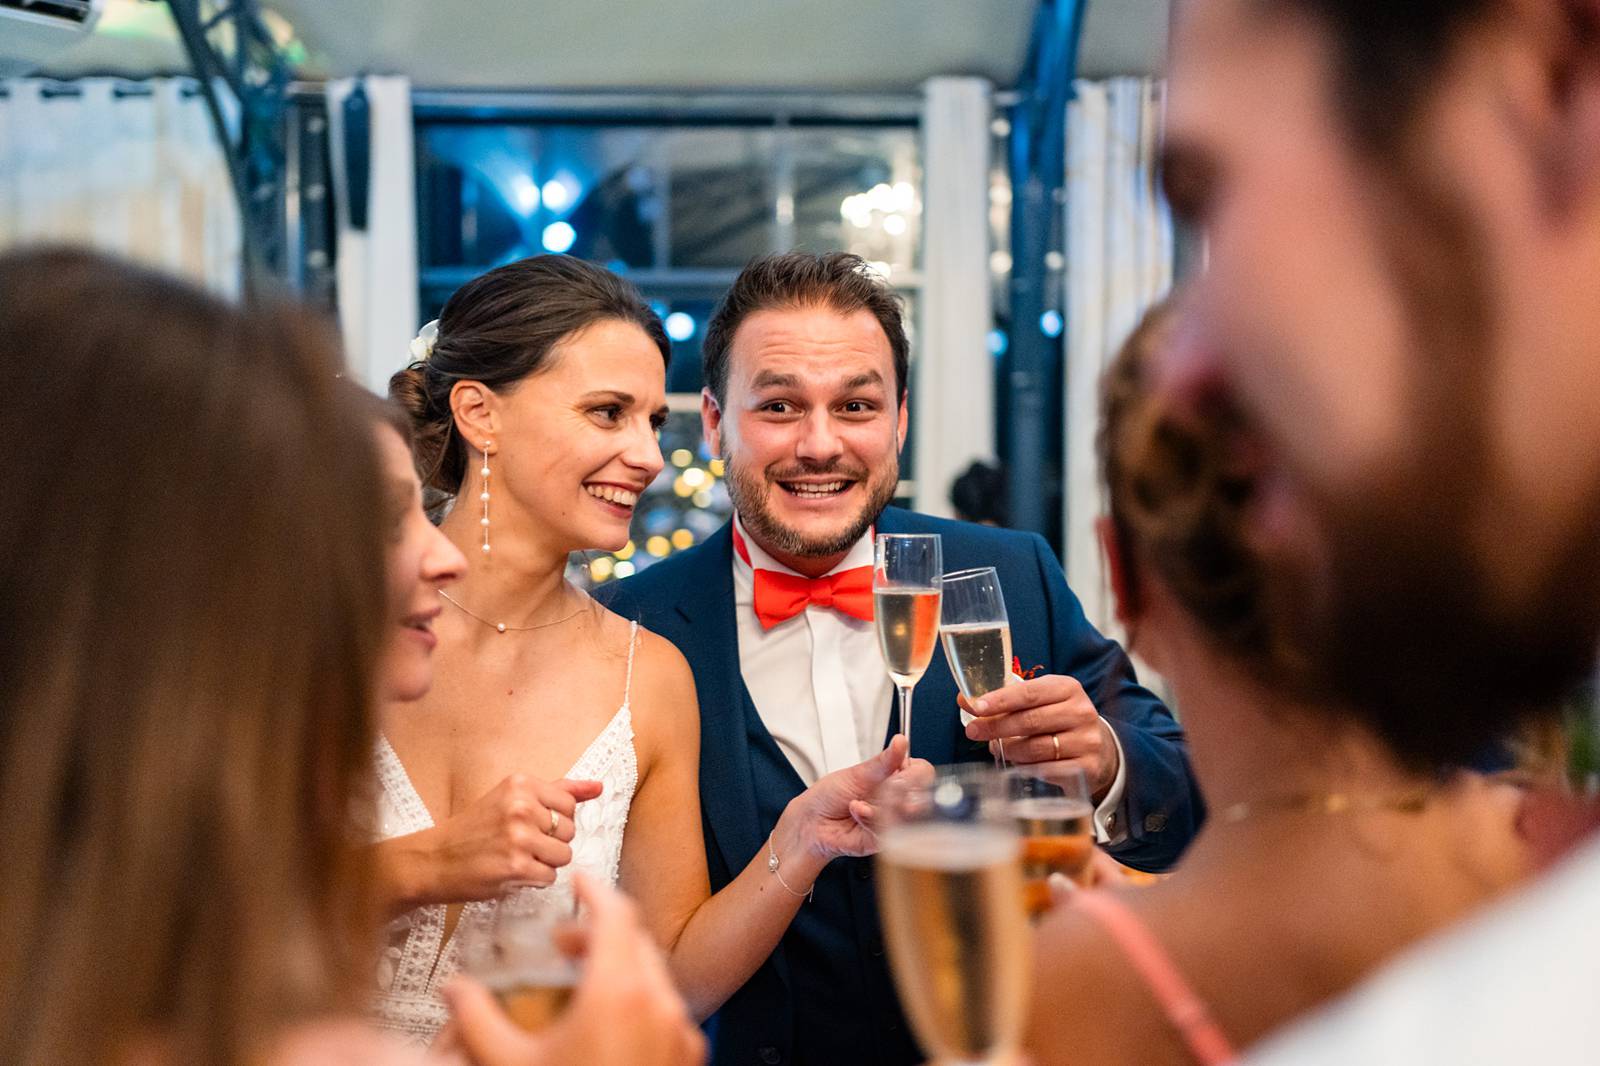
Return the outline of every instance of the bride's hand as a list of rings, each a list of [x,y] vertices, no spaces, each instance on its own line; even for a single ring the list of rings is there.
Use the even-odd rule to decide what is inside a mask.
[[[791,810],[800,820],[798,831],[806,846],[822,860],[845,856],[865,856],[876,853],[877,841],[872,829],[873,809],[869,801],[877,787],[896,773],[919,775],[932,772],[925,760],[907,758],[907,740],[898,734],[883,751],[859,764],[827,775],[791,803]]]
[[[523,775],[511,775],[475,803],[433,828],[414,835],[414,844],[420,851],[428,885],[416,895],[441,903],[491,899],[500,895],[508,884],[548,885],[554,881],[557,869],[572,860],[573,818],[577,803],[600,796],[602,784],[592,781],[566,781],[548,782]]]

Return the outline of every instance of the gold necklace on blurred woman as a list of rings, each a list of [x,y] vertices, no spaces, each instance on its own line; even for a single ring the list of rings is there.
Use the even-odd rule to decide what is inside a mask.
[[[1367,794],[1344,792],[1323,792],[1309,791],[1234,803],[1222,809],[1217,816],[1223,824],[1234,824],[1259,815],[1272,813],[1337,814],[1388,811],[1417,815],[1425,810],[1432,795],[1432,789],[1416,788],[1404,792],[1384,794]]]

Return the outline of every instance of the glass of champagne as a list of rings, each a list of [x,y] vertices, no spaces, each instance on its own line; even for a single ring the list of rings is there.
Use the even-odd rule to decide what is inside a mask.
[[[1000,772],[988,765],[969,764],[940,768],[927,780],[893,776],[875,795],[879,841],[879,903],[895,984],[920,1043],[943,1066],[973,1066],[1011,1061],[1020,1041],[1028,995],[1031,937],[1023,902],[1020,843]]]
[[[1012,658],[1011,635],[998,575],[992,566],[945,574],[942,579],[940,635],[948,664],[961,692],[970,703],[1005,685],[1011,672]],[[1001,768],[1005,766],[1003,740],[996,759]]]
[[[462,919],[460,958],[463,971],[485,984],[514,1023],[525,1030],[536,1033],[552,1025],[566,1009],[579,978],[579,965],[559,946],[559,933],[574,926],[575,903],[569,893],[559,898],[542,896],[542,892],[561,892],[557,886],[547,890],[511,890],[492,912]]]
[[[876,539],[873,579],[875,622],[880,647],[889,676],[898,690],[901,732],[911,739],[912,690],[926,671],[938,638],[942,566],[941,542],[938,534],[880,534]]]
[[[1050,879],[1054,874],[1065,877],[1084,888],[1095,844],[1093,825],[1094,806],[1085,774],[1076,768],[1054,773],[1048,780],[1027,768],[1013,768],[1005,774],[1009,810],[1022,840],[1025,906],[1031,918],[1038,918],[1050,909],[1053,897]]]

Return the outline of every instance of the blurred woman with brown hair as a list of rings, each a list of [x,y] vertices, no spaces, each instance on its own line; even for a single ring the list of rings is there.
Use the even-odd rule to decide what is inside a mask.
[[[82,253],[55,250],[0,258],[0,416],[11,470],[0,503],[0,782],[0,1060],[18,1066],[134,1061],[236,1063],[258,1054],[285,1028],[352,1003],[348,996],[372,921],[359,853],[347,846],[346,812],[370,758],[372,685],[385,631],[383,525],[372,433],[344,402],[330,339],[297,314],[230,308],[189,287]]]
[[[370,413],[353,404],[329,334],[289,308],[234,309],[183,284],[82,252],[56,250],[0,255],[0,427],[12,469],[0,506],[0,845],[0,1054],[7,1066],[347,1063],[405,1061],[353,1018],[374,938],[366,851],[354,842],[347,816],[368,791],[373,701],[391,675],[383,663],[406,608],[384,593],[395,512],[386,508]],[[619,1005],[678,1061],[696,1058],[681,1004],[650,977],[645,953],[621,1005],[594,993],[559,1045],[508,1038],[473,987],[463,989],[478,1045],[486,1026],[504,1063],[558,1061],[596,1029],[616,1031]],[[626,955],[629,929],[644,943],[624,903],[603,895],[595,908]]]
[[[1401,947],[1455,920],[1516,881],[1527,860],[1514,832],[1515,796],[1450,767],[1409,764],[1381,739],[1370,709],[1305,699],[1294,691],[1298,668],[1280,634],[1273,588],[1242,531],[1247,509],[1269,505],[1229,443],[1227,410],[1213,410],[1204,423],[1163,411],[1150,386],[1158,362],[1184,338],[1177,310],[1170,303],[1153,309],[1106,372],[1102,388],[1101,458],[1111,509],[1101,531],[1129,644],[1169,680],[1209,809],[1208,822],[1172,878],[1146,889],[1076,893],[1039,930],[1028,1050],[1038,1064],[1089,1062],[1110,1066],[1224,1062],[1268,1031],[1348,987]]]

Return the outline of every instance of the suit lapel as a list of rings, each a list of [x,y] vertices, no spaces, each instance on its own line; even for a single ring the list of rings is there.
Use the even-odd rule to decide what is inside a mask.
[[[954,763],[957,756],[956,734],[960,731],[955,682],[946,661],[941,643],[936,649],[927,671],[913,691],[911,753],[936,765]],[[896,508],[887,508],[876,523],[877,533],[906,534],[933,532],[917,520],[916,514]],[[900,728],[898,698],[895,694],[885,745]],[[947,557],[943,566],[947,572],[954,568]]]
[[[743,681],[739,658],[731,564],[731,524],[707,539],[696,552],[698,559],[686,575],[677,608],[685,623],[682,647],[693,668],[701,712],[701,793],[704,815],[730,874],[736,877],[762,844],[746,728],[747,706],[752,702]]]

